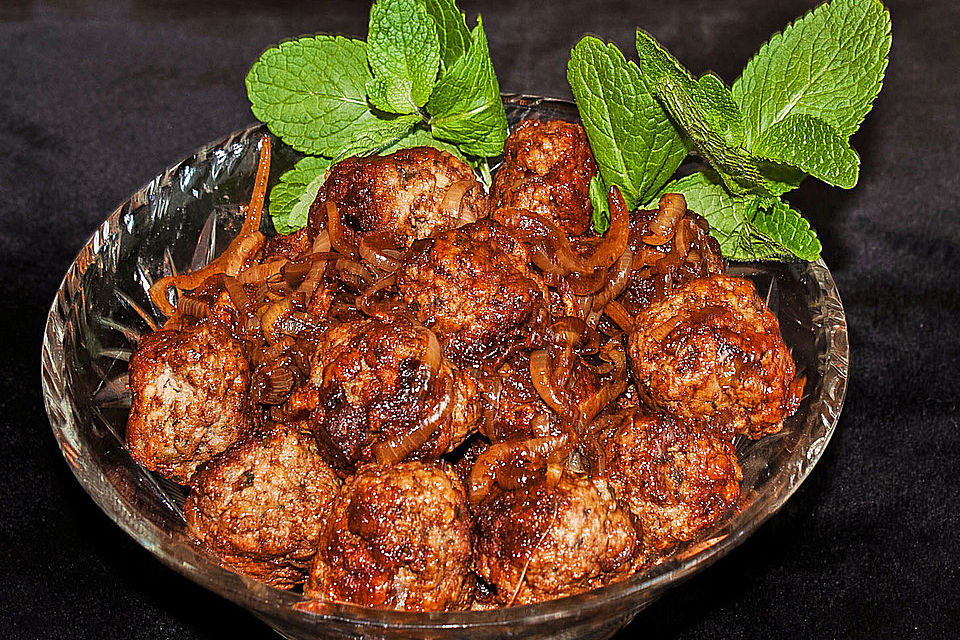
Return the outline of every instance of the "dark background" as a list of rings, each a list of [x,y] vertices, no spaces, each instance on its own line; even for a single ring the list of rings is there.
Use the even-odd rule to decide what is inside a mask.
[[[62,275],[92,231],[126,196],[193,149],[252,122],[243,84],[244,74],[263,49],[280,40],[316,30],[365,36],[368,2],[205,1],[39,2],[0,0],[0,386],[0,636],[17,638],[169,638],[272,637],[269,630],[242,610],[169,571],[110,522],[84,493],[64,463],[49,429],[40,391],[39,358],[45,316]],[[847,401],[835,435],[817,468],[786,506],[735,552],[674,590],[643,612],[623,635],[677,638],[862,637],[955,637],[960,628],[958,464],[960,460],[957,388],[960,220],[957,201],[960,111],[960,2],[890,0],[895,40],[884,90],[853,144],[863,160],[860,185],[850,193],[807,182],[792,200],[814,222],[846,307],[850,330],[851,372]],[[652,32],[696,74],[712,68],[730,83],[765,38],[816,4],[809,0],[691,0],[489,3],[461,0],[471,22],[482,11],[502,90],[570,97],[564,71],[570,47],[588,31],[631,50],[637,24]]]

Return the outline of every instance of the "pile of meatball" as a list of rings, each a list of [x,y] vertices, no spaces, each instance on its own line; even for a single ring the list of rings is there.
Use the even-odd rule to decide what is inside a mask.
[[[446,152],[424,146],[375,157],[347,159],[331,167],[302,230],[288,236],[253,237],[234,269],[214,272],[195,288],[179,292],[175,311],[163,328],[142,338],[129,364],[132,405],[126,436],[129,452],[142,466],[190,488],[184,507],[187,533],[228,568],[278,588],[301,588],[308,598],[411,611],[485,609],[534,603],[594,589],[647,569],[736,511],[742,476],[733,441],[776,433],[799,405],[803,385],[774,318],[748,280],[728,276],[707,224],[676,194],[666,194],[655,209],[628,212],[616,187],[609,192],[610,226],[603,236],[593,231],[589,184],[598,169],[580,124],[532,119],[514,127],[488,193],[469,165]]]

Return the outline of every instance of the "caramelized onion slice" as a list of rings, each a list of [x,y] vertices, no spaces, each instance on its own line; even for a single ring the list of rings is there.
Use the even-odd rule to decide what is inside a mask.
[[[537,392],[547,405],[559,415],[563,416],[567,414],[572,402],[568,395],[554,384],[553,364],[547,349],[543,349],[532,352],[530,359],[530,371],[533,384]]]
[[[594,394],[581,403],[578,408],[580,425],[587,425],[609,404],[626,390],[628,383],[626,354],[619,340],[611,340],[602,347],[599,353],[600,357],[614,366],[613,379],[605,384]]]
[[[452,376],[446,376],[443,383],[443,391],[429,415],[412,431],[390,440],[376,443],[372,448],[372,453],[379,464],[392,464],[401,460],[424,445],[442,425],[449,420],[454,405]]]
[[[476,220],[476,214],[471,211],[472,216],[472,220],[463,220],[462,209],[462,203],[464,196],[476,183],[476,181],[467,179],[454,182],[448,187],[440,204],[440,213],[449,219],[456,221],[456,226],[460,226]]]
[[[333,250],[351,258],[355,259],[359,258],[359,253],[354,244],[345,237],[339,212],[336,203],[328,200],[324,204],[327,214],[327,229]]]
[[[282,361],[274,360],[258,368],[254,373],[251,380],[251,392],[254,397],[254,401],[261,404],[278,405],[286,401],[296,382],[296,377],[292,369]]]
[[[531,470],[542,468],[544,464],[556,457],[564,458],[570,449],[569,438],[565,435],[559,435],[507,441],[493,445],[480,454],[473,466],[469,479],[469,488],[470,500],[475,504],[483,500],[498,481],[498,475],[511,464],[515,466],[519,464]]]
[[[392,234],[387,232],[379,232],[364,236],[359,242],[359,252],[362,259],[372,267],[382,272],[393,272],[401,266],[401,247]]]
[[[658,213],[648,224],[649,232],[641,237],[642,241],[649,245],[658,246],[666,243],[674,236],[678,224],[686,211],[686,202],[684,196],[678,193],[668,193],[661,196],[658,205]]]

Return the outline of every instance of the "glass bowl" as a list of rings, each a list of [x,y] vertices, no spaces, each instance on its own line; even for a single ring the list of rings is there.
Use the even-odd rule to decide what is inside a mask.
[[[150,301],[147,290],[158,277],[202,266],[221,251],[241,226],[241,207],[251,196],[263,126],[257,125],[205,146],[137,191],[102,223],[78,255],[65,276],[49,311],[42,351],[42,385],[48,416],[63,455],[85,490],[117,524],[164,563],[198,583],[250,610],[287,638],[491,638],[504,636],[530,638],[609,638],[666,589],[701,570],[742,542],[782,505],[812,470],[833,432],[844,400],[849,350],[844,313],[832,276],[824,263],[733,264],[731,271],[752,279],[780,321],[783,336],[807,382],[801,407],[780,433],[755,441],[744,440],[737,445],[745,479],[735,514],[654,567],[627,580],[589,592],[539,604],[486,611],[418,614],[331,603],[309,612],[296,607],[306,599],[298,593],[271,588],[227,570],[185,535],[182,507],[185,490],[140,467],[129,457],[123,441],[130,402],[126,365],[139,337],[162,323],[162,317]],[[526,117],[578,119],[570,102],[530,96],[504,96],[510,124]],[[271,179],[295,163],[300,155],[275,139]]]

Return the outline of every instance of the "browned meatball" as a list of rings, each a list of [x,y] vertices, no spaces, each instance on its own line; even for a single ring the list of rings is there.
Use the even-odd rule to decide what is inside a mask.
[[[184,506],[189,534],[217,554],[225,564],[260,581],[276,586],[288,588],[305,581],[310,560],[315,553],[321,528],[339,488],[339,479],[321,459],[313,437],[286,425],[276,423],[264,437],[254,437],[236,444],[209,462],[194,475],[190,493]]]
[[[444,347],[444,353],[456,361],[477,364],[508,355],[518,348],[529,345],[543,328],[546,318],[546,288],[536,281],[527,265],[529,256],[523,246],[498,223],[491,220],[484,220],[446,232],[437,238],[430,249],[421,253],[401,269],[397,278],[400,295],[415,309],[420,320],[435,331]]]
[[[686,208],[685,200],[678,194],[669,194],[677,198],[675,205],[682,211],[682,215],[669,218],[664,208],[652,210],[637,210],[630,214],[630,248],[633,253],[633,269],[626,288],[618,300],[632,317],[652,302],[661,300],[672,290],[695,279],[724,273],[724,266],[718,242],[708,234],[709,226],[704,218]]]
[[[366,606],[414,611],[440,611],[463,608],[469,603],[473,582],[470,572],[472,553],[472,530],[462,483],[448,466],[434,463],[408,462],[392,466],[369,465],[346,482],[322,534],[305,591],[312,598],[350,602]]]
[[[693,281],[669,294],[665,299],[650,306],[638,316],[635,331],[629,339],[629,354],[638,388],[654,405],[683,420],[709,420],[755,438],[780,431],[784,418],[794,413],[799,404],[804,378],[795,378],[795,365],[782,339],[776,318],[756,294],[752,283],[744,279],[725,276],[715,276]]]
[[[512,131],[505,143],[503,164],[496,173],[491,198],[491,210],[495,211],[502,207],[513,207],[544,215],[553,220],[570,236],[582,236],[590,227],[592,210],[589,199],[589,182],[597,172],[597,167],[582,125],[559,120],[548,121],[524,120]]]
[[[224,329],[212,322],[181,331],[159,331],[143,336],[130,362],[130,384],[132,404],[127,426],[126,441],[132,457],[142,465],[185,485],[199,466],[247,434],[251,428],[253,419],[249,404],[250,366],[244,357],[241,344]]]
[[[360,236],[375,232],[392,232],[409,241],[431,236],[454,227],[462,212],[469,211],[475,215],[485,210],[487,197],[473,170],[465,163],[449,153],[430,147],[418,147],[398,151],[387,156],[355,157],[347,158],[332,167],[309,212],[309,224],[316,232],[327,228],[326,202],[335,203],[346,234]]]
[[[344,323],[329,330],[322,336],[312,363],[310,386],[317,390],[311,420],[324,456],[339,472],[350,474],[358,463],[376,461],[388,463],[401,459],[435,459],[462,442],[473,429],[481,414],[477,384],[469,374],[453,367],[442,355],[435,337],[427,329],[399,316],[388,321],[370,318]]]
[[[637,544],[636,532],[628,514],[621,509],[604,481],[564,476],[553,486],[544,479],[514,491],[494,491],[476,507],[477,530],[476,571],[489,583],[496,586],[496,601],[505,606],[528,604],[575,594],[604,585],[628,575]]]
[[[604,473],[621,502],[628,506],[638,523],[645,552],[653,554],[662,553],[678,543],[694,539],[700,532],[716,523],[737,500],[742,475],[732,442],[713,431],[693,429],[665,416],[628,411],[621,419],[600,435],[606,462]]]

